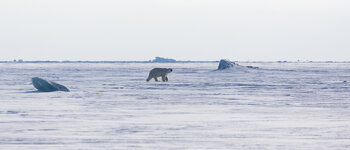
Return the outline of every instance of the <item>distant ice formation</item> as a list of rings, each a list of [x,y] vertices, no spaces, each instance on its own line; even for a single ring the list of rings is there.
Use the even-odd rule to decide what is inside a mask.
[[[234,62],[232,62],[226,59],[221,59],[219,63],[218,70],[222,70],[234,68],[245,68],[254,69],[258,69],[258,67],[250,66],[242,66],[238,64],[237,64]]]
[[[175,59],[165,58],[159,57],[155,57],[155,59],[151,61],[154,62],[176,62],[176,60]]]
[[[254,69],[258,69],[260,67],[250,66],[246,66],[247,68]]]
[[[238,65],[236,64],[235,63],[225,59],[221,59],[219,63],[218,70],[222,70],[232,68],[234,65]]]
[[[32,82],[34,87],[39,91],[44,92],[61,91],[69,92],[69,89],[66,87],[57,83],[47,80],[37,77],[33,77],[35,78],[32,78]]]

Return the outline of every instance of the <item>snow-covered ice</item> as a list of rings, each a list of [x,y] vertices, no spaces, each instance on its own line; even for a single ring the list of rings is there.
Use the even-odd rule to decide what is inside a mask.
[[[350,149],[350,63],[239,63],[245,66],[256,66],[261,69],[226,70],[216,71],[218,63],[20,63],[0,63],[0,149],[24,149],[181,149]],[[31,78],[37,76],[61,83],[69,88],[71,92],[59,92],[39,93],[31,84]],[[154,67],[173,68],[173,73],[169,74],[169,82],[145,82],[149,72]]]

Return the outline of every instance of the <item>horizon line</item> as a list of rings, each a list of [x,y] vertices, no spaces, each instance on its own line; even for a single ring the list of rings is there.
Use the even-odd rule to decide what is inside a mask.
[[[138,60],[129,60],[125,61],[119,60],[118,61],[114,60],[37,60],[31,61],[33,60],[25,61],[21,59],[17,60],[7,61],[0,60],[0,63],[207,63],[219,62],[221,60],[204,60],[206,61],[200,60],[202,61],[194,60],[188,60],[184,61],[180,60],[170,61],[158,61],[150,60],[146,61]],[[234,61],[230,60],[233,62],[250,63],[260,63],[258,62],[264,63],[262,62],[271,63],[275,62],[278,63],[313,63],[311,62],[320,63],[350,63],[350,59],[349,61],[339,61],[323,60],[319,61],[307,60],[299,60],[295,61],[281,60],[274,61],[272,60],[266,61],[254,60]]]

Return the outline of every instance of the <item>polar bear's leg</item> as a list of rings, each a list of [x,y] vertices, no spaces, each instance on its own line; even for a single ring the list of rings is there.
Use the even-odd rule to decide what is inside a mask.
[[[165,82],[166,80],[166,76],[162,76],[162,81]]]
[[[160,81],[156,78],[158,77],[154,77],[155,81],[158,82]]]
[[[165,80],[168,81],[168,77],[166,75]]]

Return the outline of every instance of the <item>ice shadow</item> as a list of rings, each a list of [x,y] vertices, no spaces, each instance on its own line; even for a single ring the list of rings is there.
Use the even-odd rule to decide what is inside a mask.
[[[58,92],[60,91],[55,91],[45,92],[37,90],[33,90],[35,91],[26,91],[22,93],[49,93]]]

